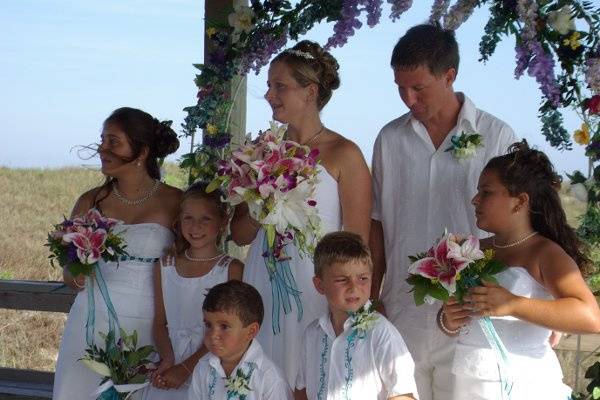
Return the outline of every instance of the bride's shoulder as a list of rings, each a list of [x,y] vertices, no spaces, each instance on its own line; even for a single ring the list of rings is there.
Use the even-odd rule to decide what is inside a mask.
[[[80,195],[78,199],[77,199],[73,208],[72,215],[78,215],[83,214],[93,207],[97,200],[103,197],[109,193],[107,189],[104,185],[102,186],[95,187],[87,191]]]

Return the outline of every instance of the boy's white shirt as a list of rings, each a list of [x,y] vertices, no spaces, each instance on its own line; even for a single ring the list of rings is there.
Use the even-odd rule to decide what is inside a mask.
[[[349,352],[352,358],[353,377],[348,398],[353,400],[372,399],[382,400],[401,395],[411,394],[417,399],[417,391],[414,379],[414,363],[401,336],[395,327],[381,314],[375,313],[378,317],[376,322],[363,338],[356,338],[354,347]],[[348,318],[344,324],[344,330],[337,338],[328,313],[309,324],[305,332],[303,343],[304,354],[300,362],[300,369],[296,385],[296,389],[305,389],[309,400],[345,400],[344,389],[346,382],[347,370],[345,363],[348,338],[352,331],[352,319]],[[321,376],[321,362],[324,358],[324,392],[319,396]],[[327,346],[324,342],[327,337]]]
[[[251,375],[249,384],[251,391],[246,395],[246,400],[292,400],[293,396],[288,384],[279,368],[265,355],[258,341],[253,340],[248,349],[230,376],[235,377],[238,369],[242,368],[242,373],[247,374],[249,367],[249,363],[254,363],[255,367]],[[194,370],[192,379],[188,393],[188,400],[209,399],[219,400],[228,398],[225,386],[226,375],[221,365],[219,358],[209,352],[199,361]],[[216,378],[213,395],[209,397],[209,389],[215,374]]]

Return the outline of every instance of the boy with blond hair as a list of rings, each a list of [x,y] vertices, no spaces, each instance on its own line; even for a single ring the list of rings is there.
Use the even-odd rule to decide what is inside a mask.
[[[416,399],[417,393],[414,378],[414,364],[401,336],[391,323],[375,310],[369,299],[371,287],[372,265],[369,251],[358,235],[347,232],[333,232],[324,236],[315,249],[314,261],[315,269],[314,284],[317,290],[327,298],[329,312],[309,324],[305,332],[299,377],[296,383],[296,399],[338,400],[388,399],[401,400]]]

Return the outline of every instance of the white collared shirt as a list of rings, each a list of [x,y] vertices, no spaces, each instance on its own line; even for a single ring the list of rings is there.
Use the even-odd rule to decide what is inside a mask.
[[[490,159],[506,153],[508,146],[517,140],[512,130],[506,123],[475,107],[468,97],[457,93],[463,103],[455,126],[436,151],[424,125],[412,117],[410,113],[392,121],[382,128],[374,145],[372,170],[374,199],[372,218],[382,222],[387,269],[381,295],[388,317],[400,331],[412,349],[411,340],[421,340],[420,331],[438,331],[434,319],[441,304],[416,306],[409,286],[405,280],[408,276],[409,256],[427,250],[446,228],[451,232],[469,234],[484,235],[476,226],[475,211],[470,201],[476,193],[480,173]],[[451,137],[462,132],[477,133],[483,137],[483,146],[478,148],[473,157],[458,161],[450,151],[446,151],[451,145]]]
[[[328,313],[311,323],[306,329],[303,341],[303,354],[300,361],[300,369],[296,385],[297,389],[305,389],[309,400],[355,400],[372,399],[383,400],[392,397],[411,393],[416,397],[417,391],[414,379],[414,363],[401,336],[394,326],[380,314],[376,313],[378,319],[364,337],[354,337],[353,344],[349,345],[349,338],[352,334],[352,318],[348,318],[344,324],[344,330],[337,338]],[[348,387],[348,398],[344,396]]]
[[[246,376],[252,370],[249,381],[250,392],[246,395],[246,400],[292,400],[293,398],[290,388],[278,367],[265,355],[258,341],[254,339],[240,362],[232,372],[230,376],[235,377],[239,368]],[[219,358],[209,352],[198,363],[194,370],[192,380],[188,394],[188,400],[222,400],[228,398],[225,386],[226,375],[221,365]]]

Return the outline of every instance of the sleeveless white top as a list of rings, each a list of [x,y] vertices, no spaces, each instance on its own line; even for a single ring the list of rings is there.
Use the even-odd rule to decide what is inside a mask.
[[[535,398],[554,399],[564,400],[571,390],[562,383],[562,371],[557,358],[548,341],[552,330],[512,317],[491,317],[493,325],[509,353],[509,365],[514,383],[512,400],[526,398],[519,393],[535,393]],[[499,381],[499,372],[495,354],[488,343],[478,322],[475,318],[460,334],[453,363],[453,374],[464,375],[476,380],[487,381]],[[553,299],[552,295],[522,267],[510,267],[496,276],[500,285],[516,295],[535,299]]]
[[[287,245],[285,249],[286,253],[290,258],[290,267],[301,295],[303,315],[299,322],[295,303],[292,307],[292,312],[287,315],[280,311],[280,325],[281,331],[275,335],[272,328],[272,298],[271,285],[263,256],[263,248],[264,232],[261,228],[251,246],[247,257],[242,280],[252,285],[258,290],[262,297],[264,305],[265,315],[259,334],[257,338],[267,356],[273,360],[278,367],[282,369],[290,387],[294,388],[299,366],[297,362],[300,358],[301,344],[304,331],[308,324],[322,315],[327,311],[327,305],[325,297],[318,293],[314,287],[312,280],[314,273],[314,265],[311,257],[304,255],[300,256],[297,248],[292,244]],[[315,197],[318,212],[321,222],[321,234],[342,229],[342,219],[337,182],[322,165],[318,165],[320,181],[316,184]]]
[[[167,322],[167,326],[176,364],[182,362],[199,349],[202,344],[204,333],[202,306],[205,297],[209,289],[216,285],[228,281],[229,264],[234,259],[224,254],[207,274],[197,277],[182,277],[177,271],[174,257],[167,257],[160,260],[161,266],[161,280],[163,299]],[[183,399],[187,398],[187,392],[191,377],[178,389],[163,390],[152,387],[148,387],[144,396],[144,400],[154,400]]]

